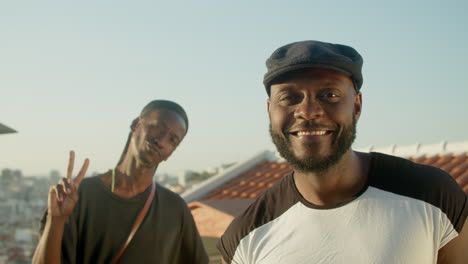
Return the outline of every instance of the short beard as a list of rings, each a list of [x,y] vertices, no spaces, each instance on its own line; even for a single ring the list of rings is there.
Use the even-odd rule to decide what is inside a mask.
[[[276,146],[279,153],[295,170],[306,173],[309,172],[322,173],[338,163],[346,152],[351,148],[356,136],[356,126],[357,122],[355,114],[353,114],[352,122],[349,126],[345,126],[341,135],[335,137],[332,143],[331,152],[328,156],[322,157],[313,156],[302,159],[299,159],[294,153],[289,140],[278,134],[272,131],[271,122],[270,125],[270,133],[273,142]]]

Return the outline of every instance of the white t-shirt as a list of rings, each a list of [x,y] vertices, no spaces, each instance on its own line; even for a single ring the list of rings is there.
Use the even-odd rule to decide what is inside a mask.
[[[348,203],[333,208],[319,207],[308,202],[302,197],[296,188],[292,174],[285,177],[277,184],[261,195],[240,217],[236,218],[221,239],[218,246],[225,260],[229,263],[408,263],[436,263],[438,250],[458,235],[468,214],[467,196],[450,176],[439,169],[414,163],[407,160],[378,153],[372,153],[368,184],[356,199]]]

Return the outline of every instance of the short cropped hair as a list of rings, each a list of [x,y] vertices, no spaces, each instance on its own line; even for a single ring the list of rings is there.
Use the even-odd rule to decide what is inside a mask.
[[[172,101],[166,100],[155,100],[150,102],[143,108],[143,109],[140,114],[141,119],[142,118],[146,118],[150,112],[151,112],[158,109],[164,109],[172,111],[178,114],[182,117],[185,122],[186,126],[186,132],[188,129],[188,124],[189,126],[188,117],[184,109],[178,104]]]

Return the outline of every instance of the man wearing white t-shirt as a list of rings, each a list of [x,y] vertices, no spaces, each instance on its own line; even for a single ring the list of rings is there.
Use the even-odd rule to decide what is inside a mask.
[[[359,53],[349,46],[315,41],[303,41],[286,45],[276,50],[267,61],[268,72],[264,75],[264,83],[269,97],[267,102],[271,137],[279,152],[292,167],[294,171],[265,192],[240,216],[234,220],[217,245],[226,263],[468,263],[468,198],[450,175],[436,168],[419,164],[400,158],[379,153],[362,153],[350,149],[356,134],[356,125],[362,111],[362,95],[360,91],[363,81],[361,70],[363,61]]]

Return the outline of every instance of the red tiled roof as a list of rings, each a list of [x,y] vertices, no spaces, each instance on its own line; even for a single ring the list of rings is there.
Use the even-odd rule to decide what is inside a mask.
[[[266,161],[260,163],[251,169],[245,172],[212,191],[199,200],[213,200],[236,199],[253,199],[257,197],[264,191],[290,172],[291,170],[290,166],[284,162],[272,162]],[[454,177],[457,182],[468,195],[468,153],[463,154],[448,154],[427,156],[411,157],[408,159],[418,163],[434,166],[446,171]]]
[[[466,194],[468,194],[468,153],[455,155],[451,154],[439,155],[427,157],[409,158],[411,160],[418,163],[434,166],[439,168],[449,173],[457,182],[463,189]]]
[[[201,199],[199,200],[211,200],[234,199],[244,199],[248,198],[252,199],[257,197],[257,196],[291,171],[289,165],[283,162],[273,162],[265,161],[258,164],[251,169],[243,173],[234,179],[227,182],[218,188],[214,190]]]

